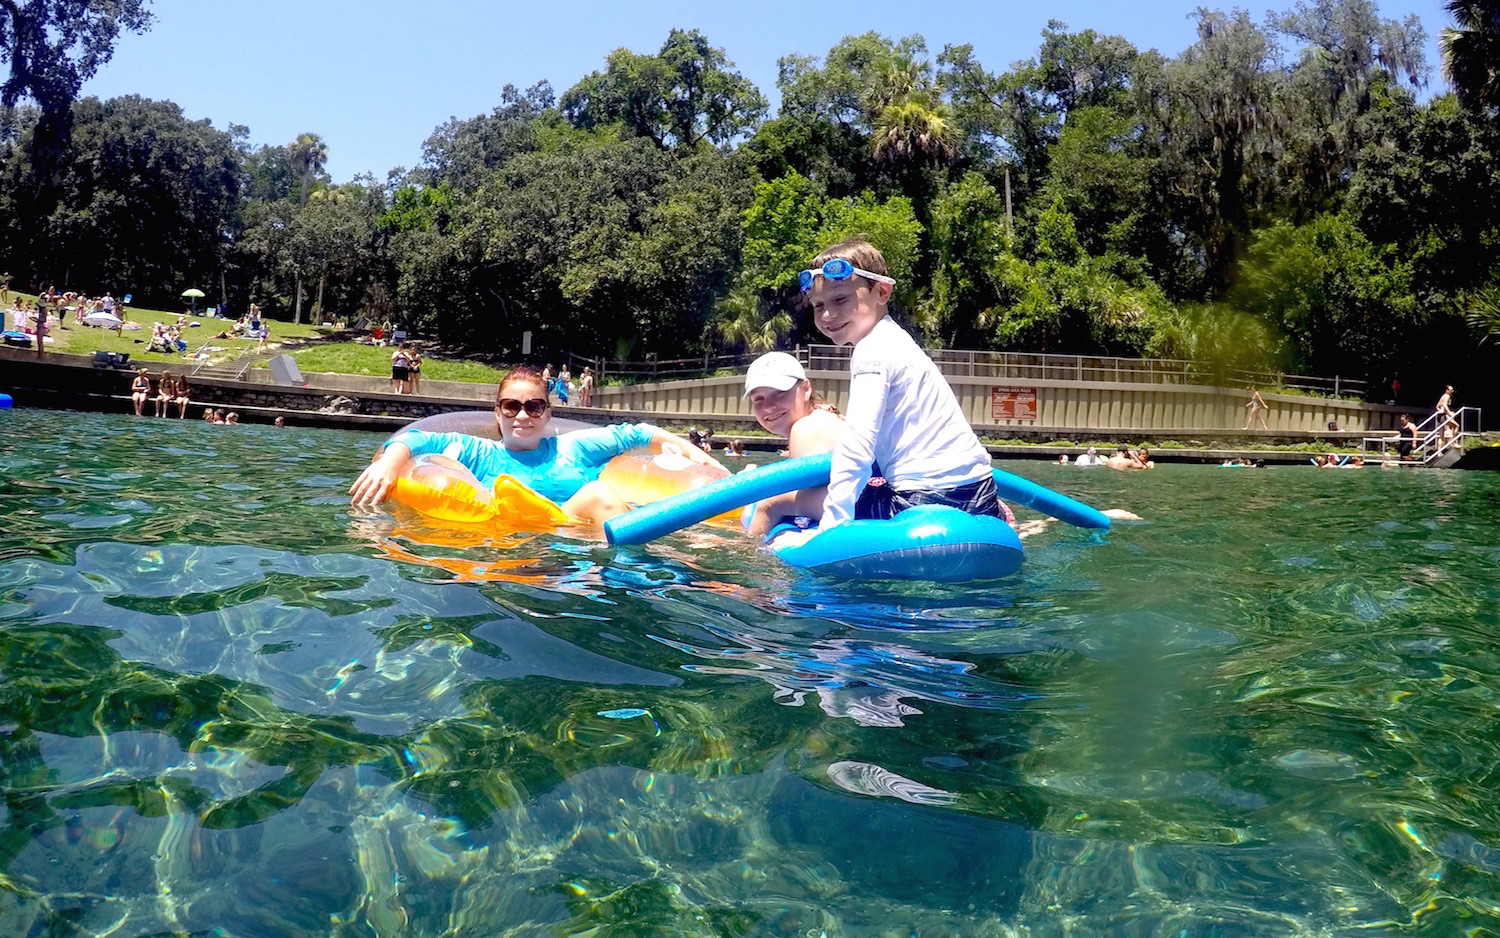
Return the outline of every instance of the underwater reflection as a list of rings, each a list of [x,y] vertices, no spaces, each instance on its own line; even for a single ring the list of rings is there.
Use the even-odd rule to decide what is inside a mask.
[[[904,701],[909,699],[983,709],[1011,709],[1036,696],[1019,687],[976,676],[973,663],[932,655],[903,644],[848,638],[810,639],[746,625],[732,627],[710,621],[698,623],[702,631],[723,640],[717,647],[662,635],[651,636],[666,645],[693,657],[724,664],[683,664],[682,669],[699,673],[757,677],[772,686],[774,699],[784,706],[802,706],[808,693],[815,695],[822,710],[829,716],[847,718],[866,726],[903,727],[904,718],[924,711]]]

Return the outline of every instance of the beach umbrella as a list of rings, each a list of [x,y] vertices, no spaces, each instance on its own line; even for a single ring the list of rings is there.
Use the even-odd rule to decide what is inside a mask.
[[[87,314],[82,318],[82,322],[87,325],[100,327],[117,329],[123,326],[123,321],[115,315],[100,310]]]
[[[204,292],[196,288],[190,288],[181,292],[180,296],[189,299],[191,308],[196,312],[196,299],[206,296]]]

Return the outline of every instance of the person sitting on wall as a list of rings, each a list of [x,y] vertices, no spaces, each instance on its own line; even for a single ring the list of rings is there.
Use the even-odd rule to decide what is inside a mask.
[[[179,409],[179,419],[184,419],[188,407],[190,403],[190,388],[187,376],[183,374],[176,377],[173,401]]]
[[[137,416],[143,416],[143,409],[150,396],[151,382],[147,369],[143,368],[139,369],[131,384],[132,398],[132,405]]]
[[[155,399],[156,403],[156,417],[167,417],[169,405],[175,400],[176,379],[171,371],[162,371],[158,383],[158,393]]]

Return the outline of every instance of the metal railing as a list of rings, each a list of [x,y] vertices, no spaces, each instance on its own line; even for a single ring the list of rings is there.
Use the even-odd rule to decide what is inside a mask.
[[[1287,389],[1327,395],[1364,398],[1369,389],[1366,381],[1339,376],[1328,377],[1218,368],[1204,363],[1185,360],[946,349],[927,351],[945,377],[967,376],[1012,380],[1047,380],[1136,384],[1212,384],[1267,389]],[[553,361],[567,362],[573,374],[581,374],[581,366],[591,366],[602,381],[605,374],[616,379],[650,381],[709,376],[721,370],[742,370],[761,353],[706,354],[689,358],[614,361],[588,358],[570,353],[554,353]],[[791,353],[810,370],[846,370],[851,350],[848,346],[816,345],[795,348]]]
[[[1327,377],[1216,368],[1208,364],[1186,360],[940,349],[927,352],[944,375],[1024,380],[1047,380],[1141,384],[1215,384],[1272,389],[1291,389],[1335,396],[1363,397],[1369,388],[1366,381],[1339,376]],[[828,370],[846,369],[850,351],[848,347],[817,345],[799,351],[799,358],[810,368]]]
[[[1448,415],[1438,410],[1417,425],[1411,449],[1406,457],[1391,457],[1389,450],[1393,445],[1398,448],[1407,435],[1362,438],[1361,455],[1368,455],[1373,451],[1378,454],[1381,462],[1412,466],[1430,466],[1462,454],[1466,436],[1482,432],[1482,409],[1464,406]]]

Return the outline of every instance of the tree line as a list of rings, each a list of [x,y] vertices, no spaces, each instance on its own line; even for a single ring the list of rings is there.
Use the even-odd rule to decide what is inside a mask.
[[[778,61],[778,109],[699,31],[673,30],[655,53],[618,50],[559,96],[545,79],[524,90],[507,85],[492,112],[435,127],[417,167],[334,185],[324,170],[327,146],[312,132],[282,146],[251,146],[248,128],[187,120],[174,103],[127,96],[100,102],[26,79],[60,73],[0,19],[0,41],[13,75],[0,94],[0,262],[20,281],[125,293],[166,306],[188,285],[237,310],[255,301],[274,316],[392,319],[447,345],[514,358],[528,329],[542,346],[616,358],[759,349],[819,339],[799,306],[794,275],[823,244],[857,233],[868,235],[891,262],[898,312],[934,346],[1193,358],[1238,367],[1360,376],[1380,383],[1477,379],[1494,354],[1485,340],[1500,331],[1500,25],[1478,0],[1453,0],[1441,64],[1455,92],[1420,100],[1431,73],[1419,21],[1382,19],[1372,0],[1303,0],[1258,22],[1245,12],[1197,11],[1197,41],[1173,58],[1123,39],[1050,22],[1033,57],[1001,71],[986,67],[966,44],[931,51],[921,36],[849,35],[821,56],[787,55]],[[85,77],[102,63],[119,28],[146,29],[144,3],[29,3],[97,29],[93,44],[49,50]]]

